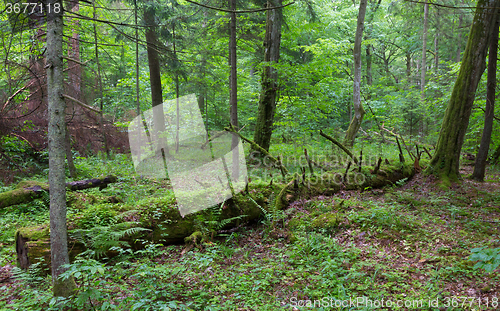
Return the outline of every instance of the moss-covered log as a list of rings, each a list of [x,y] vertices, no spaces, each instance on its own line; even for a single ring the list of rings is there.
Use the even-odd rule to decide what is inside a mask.
[[[48,184],[42,183],[35,181],[22,181],[17,185],[15,189],[7,192],[0,193],[0,208],[2,208],[13,205],[29,202],[39,197],[43,191],[48,191]]]
[[[18,266],[23,269],[27,269],[32,264],[37,263],[43,260],[42,269],[47,271],[50,273],[51,268],[50,239],[49,224],[41,226],[29,227],[22,228],[17,231],[15,236],[17,259]],[[85,249],[83,244],[73,239],[68,239],[68,247],[70,260],[74,260],[75,257]]]
[[[402,164],[390,165],[382,163],[376,175],[371,173],[370,167],[363,167],[360,173],[357,168],[354,172],[349,172],[344,179],[344,172],[328,172],[321,175],[308,176],[304,181],[298,174],[291,176],[287,182],[282,184],[254,183],[250,184],[248,191],[239,193],[224,203],[220,213],[213,208],[207,209],[181,217],[173,193],[166,196],[153,198],[146,198],[131,206],[121,203],[113,205],[113,210],[128,211],[122,221],[135,221],[139,227],[150,229],[150,231],[140,231],[137,235],[124,238],[134,248],[141,248],[136,240],[145,240],[157,243],[168,244],[181,242],[195,232],[205,229],[216,229],[214,223],[225,224],[224,229],[236,226],[243,222],[259,219],[263,213],[262,209],[285,209],[293,201],[299,198],[309,198],[319,195],[333,195],[341,189],[355,189],[378,188],[388,185],[392,185],[403,179],[412,177],[415,173],[413,164]],[[21,228],[16,235],[16,247],[19,265],[24,268],[36,262],[38,257],[44,257],[46,262],[50,260],[48,230],[45,226],[37,228]],[[82,245],[70,240],[70,256],[74,256],[83,250]],[[68,229],[79,229],[78,224],[83,223],[80,218],[79,222],[72,220],[68,220]]]
[[[44,191],[49,191],[49,187],[48,184],[36,181],[23,181],[18,184],[14,190],[0,193],[0,208],[3,208],[14,205],[31,202],[35,199],[40,197]],[[66,188],[69,190],[80,190],[97,187],[104,188],[110,183],[116,182],[117,178],[114,176],[106,176],[108,177],[96,178],[87,180],[77,181],[66,183]]]

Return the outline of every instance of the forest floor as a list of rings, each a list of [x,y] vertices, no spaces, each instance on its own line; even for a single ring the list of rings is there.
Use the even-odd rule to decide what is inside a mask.
[[[139,251],[124,251],[121,256],[105,262],[84,258],[75,262],[71,267],[80,291],[75,298],[59,301],[52,299],[50,291],[50,276],[44,276],[36,266],[25,273],[15,268],[15,250],[13,246],[13,234],[18,226],[47,221],[47,211],[43,206],[11,208],[0,211],[0,225],[5,229],[0,236],[0,310],[292,310],[493,310],[499,308],[500,284],[499,269],[489,272],[475,266],[476,262],[469,260],[473,248],[485,247],[482,254],[485,263],[495,261],[495,256],[487,258],[488,250],[500,251],[500,167],[492,167],[487,170],[486,182],[476,182],[466,178],[448,189],[441,189],[432,177],[418,174],[404,184],[362,191],[341,191],[333,196],[321,196],[296,200],[280,215],[244,226],[233,232],[221,232],[216,238],[188,251],[186,245],[168,245],[152,244]],[[145,180],[125,186],[126,181],[106,191],[135,199],[151,192],[155,185]],[[96,162],[82,161],[79,170],[95,171]],[[465,165],[460,170],[464,177],[470,175],[473,166]]]

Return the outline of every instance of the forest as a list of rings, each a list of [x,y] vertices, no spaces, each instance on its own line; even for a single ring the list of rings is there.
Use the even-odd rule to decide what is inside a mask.
[[[500,0],[2,0],[0,7],[0,285],[0,310],[483,310],[499,310],[500,275],[500,117],[495,110],[500,19]]]

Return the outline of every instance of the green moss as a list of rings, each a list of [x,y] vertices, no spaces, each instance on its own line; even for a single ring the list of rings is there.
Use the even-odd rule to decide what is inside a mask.
[[[43,189],[48,191],[48,187],[47,183],[45,183],[37,181],[29,180],[25,180],[27,181],[22,181],[17,184],[16,189],[30,188],[35,186],[39,186]]]
[[[37,181],[21,181],[14,190],[9,191],[0,193],[0,208],[4,207],[23,203],[28,202],[32,199],[38,197],[38,194],[30,190],[24,189],[40,185],[41,189],[48,190],[48,185]]]
[[[331,213],[325,213],[318,216],[312,221],[311,226],[312,228],[317,230],[320,229],[324,229],[328,231],[333,231],[337,229],[340,225],[341,224],[344,217],[343,214],[334,212],[329,212]]]
[[[203,237],[203,235],[201,231],[195,231],[189,236],[183,239],[186,244],[191,244],[198,245],[198,243],[200,243]]]
[[[127,208],[123,204],[101,203],[99,204],[90,205],[79,214],[73,216],[74,220],[73,223],[77,228],[84,229],[88,229],[97,226],[104,226],[112,224],[117,222],[116,216],[117,216]]]
[[[50,229],[48,224],[47,224],[40,226],[26,227],[18,229],[16,233],[16,237],[19,235],[23,236],[23,237],[33,241],[45,239],[48,239],[50,236]]]

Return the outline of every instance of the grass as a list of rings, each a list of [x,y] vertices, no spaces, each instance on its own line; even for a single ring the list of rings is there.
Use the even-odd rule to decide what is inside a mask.
[[[36,266],[29,272],[16,271],[17,278],[0,284],[0,310],[290,310],[296,309],[337,310],[373,310],[383,299],[394,303],[390,310],[457,310],[468,299],[463,309],[492,310],[500,289],[499,269],[491,273],[473,267],[475,263],[468,260],[472,249],[484,246],[491,248],[499,247],[500,188],[498,183],[499,169],[489,171],[487,178],[496,182],[477,183],[468,180],[447,190],[441,190],[427,177],[417,176],[401,187],[387,187],[381,190],[369,189],[363,192],[344,190],[332,197],[303,198],[292,203],[283,215],[284,219],[274,223],[264,220],[246,226],[187,251],[184,245],[148,244],[144,250],[129,251],[114,259],[102,262],[82,257],[71,265],[69,272],[75,276],[80,290],[77,296],[62,301],[51,297],[50,277],[42,277]],[[114,173],[120,180],[102,191],[91,189],[85,191],[84,212],[70,209],[68,215],[81,218],[86,227],[102,225],[117,214],[106,204],[93,203],[91,197],[115,196],[129,204],[148,198],[159,197],[171,191],[168,181],[143,178],[134,174],[130,157],[117,155],[105,162],[99,158],[75,159],[79,174],[85,178]],[[43,201],[29,203],[0,210],[0,246],[0,281],[5,267],[15,265],[14,235],[16,228],[48,222],[48,209]],[[325,155],[325,161],[332,160],[332,146],[313,141],[307,145],[294,146],[274,145],[270,152],[283,154],[290,158],[302,156],[304,148]],[[368,157],[370,152],[396,162],[395,150],[387,149],[387,153],[379,154],[378,146],[364,145],[363,153]],[[249,172],[260,169],[256,174],[279,176],[279,170],[270,167],[250,168]],[[360,303],[350,307],[341,306],[350,299]]]

